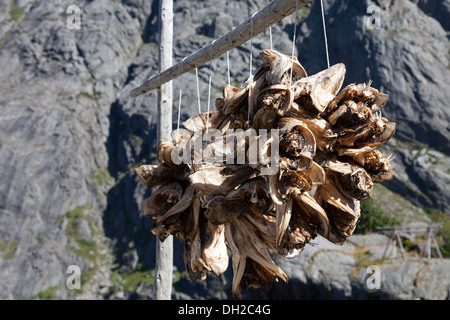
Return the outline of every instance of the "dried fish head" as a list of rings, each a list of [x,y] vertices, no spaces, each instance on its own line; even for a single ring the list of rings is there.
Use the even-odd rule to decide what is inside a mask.
[[[187,167],[185,166],[179,166],[175,168],[164,165],[142,165],[135,169],[136,174],[142,182],[146,184],[148,188],[151,188],[176,181],[177,180],[181,181],[187,178],[188,174]]]
[[[186,234],[190,232],[189,228],[190,224],[189,218],[192,217],[191,213],[191,209],[194,198],[194,192],[195,190],[192,186],[188,185],[179,201],[169,207],[169,205],[162,205],[158,214],[152,215],[152,233],[156,235],[163,241],[170,235],[176,234],[180,239],[184,239]],[[142,203],[142,213],[150,203],[154,209],[158,204],[158,197],[151,203],[151,197]],[[170,208],[164,212],[164,211],[168,207]],[[162,191],[161,194],[165,194]]]
[[[284,172],[278,184],[279,192],[284,201],[292,198],[297,196],[303,192],[310,191],[312,188],[312,182],[310,177],[307,171],[303,171],[299,172]]]
[[[364,200],[372,197],[373,183],[371,177],[364,169],[360,168],[347,175],[339,175],[339,179],[341,189],[348,195],[353,198],[359,200]]]
[[[390,122],[385,118],[372,116],[368,123],[365,127],[360,130],[355,132],[349,131],[341,133],[338,139],[338,144],[349,147],[370,147],[374,148],[379,146],[385,143],[394,135],[396,127],[396,123]]]
[[[188,185],[182,194],[181,198],[166,212],[161,216],[155,216],[154,221],[158,223],[165,224],[165,219],[167,219],[174,215],[178,214],[186,210],[190,207],[194,200],[194,198],[198,198],[198,195],[195,195],[195,189],[190,185]]]
[[[217,110],[217,111],[221,111],[224,108],[225,102],[223,98],[216,98],[215,102],[215,106]]]
[[[388,95],[380,92],[377,89],[370,87],[370,82],[367,84],[351,84],[345,87],[327,107],[327,112],[330,113],[334,111],[346,100],[350,100],[356,103],[362,103],[373,113],[380,111],[386,104],[388,99]]]
[[[157,150],[157,160],[160,165],[165,164],[169,166],[174,166],[174,164],[172,160],[172,151],[175,147],[174,143],[167,141],[164,140],[159,143]]]
[[[225,242],[225,225],[217,225],[212,223],[207,219],[203,221],[204,225],[200,225],[200,229],[202,260],[205,264],[208,271],[212,271],[218,276],[224,272],[225,272],[228,266],[229,259],[227,249]]]
[[[153,192],[151,196],[143,201],[141,205],[141,211],[144,216],[149,216],[156,217],[164,215],[167,211],[171,209],[181,198],[183,193],[183,189],[180,183],[176,182],[161,186],[155,190]]]
[[[364,101],[373,113],[380,111],[386,104],[388,100],[389,95],[379,92],[377,89],[370,87],[370,81],[369,84],[360,84],[356,86],[356,99],[359,99],[360,101]]]
[[[224,88],[223,86],[223,97],[224,101],[228,101],[231,98],[239,91],[239,88],[233,86],[228,84],[225,84]]]
[[[248,202],[243,199],[228,199],[224,196],[218,195],[212,198],[207,204],[207,210],[205,211],[205,215],[210,222],[216,225],[219,225],[233,222],[238,218],[251,210]]]
[[[362,102],[357,103],[351,100],[346,100],[334,111],[329,115],[328,120],[330,124],[339,128],[345,129],[358,130],[364,126],[372,117],[372,111],[368,108],[366,104]]]
[[[272,85],[261,90],[258,97],[258,103],[261,108],[270,109],[274,109],[278,115],[283,116],[289,109],[293,101],[293,93],[291,89],[284,85]]]
[[[155,219],[152,220],[152,226],[151,233],[159,237],[160,241],[165,241],[166,238],[171,235],[177,235],[180,239],[184,239],[183,236],[180,236],[183,228],[182,223],[183,219],[178,216],[172,216],[161,222]]]
[[[327,175],[326,181],[323,185],[318,187],[314,196],[315,200],[322,206],[326,213],[330,224],[330,230],[327,239],[336,244],[343,244],[346,238],[352,234],[355,228],[360,215],[360,205],[359,201],[349,197],[340,190],[338,186],[338,182],[335,179],[334,175]]]
[[[336,179],[334,180],[338,185],[342,192],[346,194],[350,198],[361,200],[367,199],[371,197],[373,188],[373,183],[370,175],[361,167],[355,164],[349,162],[345,162],[335,159],[333,159],[326,162],[324,165],[327,175],[334,175]]]
[[[312,159],[314,158],[316,150],[316,142],[313,134],[306,126],[303,122],[293,118],[285,118],[280,119],[279,123],[280,131],[280,139],[279,144],[281,149],[288,155],[299,159],[303,159],[307,160],[307,164],[305,168],[297,168],[300,170],[308,169],[312,164]]]
[[[261,108],[256,113],[253,119],[252,127],[256,130],[263,129],[272,129],[276,127],[277,118],[277,114],[275,110],[271,109]]]
[[[265,179],[261,177],[257,177],[249,180],[243,183],[237,188],[229,193],[226,198],[227,201],[234,200],[245,200],[247,203],[247,205],[242,205],[242,208],[245,208],[246,212],[252,212],[258,214],[266,214],[271,212],[273,208],[273,202],[270,194],[268,190],[268,186]],[[250,210],[247,210],[248,205]],[[245,209],[241,209],[237,211],[244,210]]]
[[[219,165],[215,166],[210,166],[202,167],[196,172],[190,175],[189,178],[191,185],[204,194],[218,194],[225,195],[241,183],[251,177],[255,172],[255,170],[248,166],[228,165]]]
[[[233,94],[227,99],[225,101],[223,109],[224,114],[236,114],[242,107],[247,105],[248,99],[249,90],[252,84],[252,81],[249,81],[241,88],[236,92],[235,93],[233,88]]]
[[[385,118],[381,117],[378,117],[371,122],[369,126],[370,128],[370,133],[363,138],[362,142],[373,147],[377,147],[385,143],[394,135],[396,128],[396,123],[390,122]]]
[[[282,257],[290,259],[295,257],[299,255],[303,250],[306,244],[310,243],[310,240],[315,238],[317,234],[316,232],[311,233],[308,225],[306,225],[306,222],[301,219],[300,215],[293,214],[290,220],[285,232],[280,239],[280,242],[277,249],[277,253]]]
[[[316,113],[320,113],[324,112],[326,108],[335,97],[342,85],[346,70],[344,64],[339,63],[314,75],[301,79],[295,83],[296,89],[295,87],[294,100],[298,104],[309,111]]]
[[[207,276],[207,273],[202,271],[194,271],[192,268],[193,245],[193,241],[190,239],[185,239],[183,258],[184,260],[186,270],[188,273],[189,277],[192,282],[201,281],[205,280]]]
[[[373,182],[377,183],[381,183],[392,180],[393,174],[390,168],[390,159],[379,151],[375,149],[364,154],[361,163],[368,173],[370,173],[372,178]]]
[[[329,224],[328,219],[324,211],[308,192],[312,190],[312,186],[324,184],[325,174],[323,170],[318,164],[314,163],[314,165],[307,171],[292,174],[287,173],[283,175],[279,182],[280,193],[287,202],[281,206],[277,206],[277,252],[282,256],[286,258],[291,258],[296,256],[301,253],[305,245],[312,239],[316,237],[318,232],[325,236],[329,234]],[[295,179],[290,177],[295,175]]]
[[[294,198],[293,211],[294,215],[299,215],[302,220],[305,221],[303,225],[307,226],[313,236],[317,233],[321,235],[326,238],[329,236],[330,230],[330,223],[327,215],[323,208],[316,201],[308,192],[305,192]],[[293,221],[295,222],[295,218]]]
[[[297,104],[298,103],[293,102],[290,108],[285,114],[286,117],[290,117],[295,118],[305,123],[310,131],[312,132],[315,138],[318,149],[322,151],[331,152],[333,149],[337,141],[338,134],[334,131],[329,122],[324,119],[320,116],[312,112],[306,110]]]
[[[222,111],[210,111],[208,120],[208,112],[205,112],[197,114],[187,120],[183,122],[184,127],[188,130],[195,133],[196,132],[200,133],[206,130],[206,129],[215,128],[219,125],[222,119]]]
[[[287,276],[273,261],[269,254],[265,244],[257,234],[246,219],[242,219],[237,223],[232,223],[225,226],[225,233],[227,242],[232,252],[233,270],[233,277],[232,292],[234,297],[241,298],[244,290],[249,287],[254,288],[264,287],[270,285],[277,277],[282,279],[287,283]]]
[[[263,62],[263,65],[269,70],[266,74],[266,80],[269,85],[275,85],[279,84],[290,85],[290,71],[292,67],[292,75],[293,81],[296,81],[307,76],[306,72],[302,65],[298,61],[296,57],[292,57],[285,55],[273,50],[266,49],[260,52],[260,56]]]
[[[258,102],[258,98],[262,89],[266,86],[266,80],[264,76],[265,69],[260,67],[259,70],[254,78],[252,83],[251,84],[249,89],[248,102],[248,107],[250,118],[253,119],[255,115],[260,108],[260,106]]]
[[[183,146],[191,139],[192,135],[191,133],[185,130],[181,129],[177,130],[174,130],[171,135],[172,135],[173,143],[176,146]]]

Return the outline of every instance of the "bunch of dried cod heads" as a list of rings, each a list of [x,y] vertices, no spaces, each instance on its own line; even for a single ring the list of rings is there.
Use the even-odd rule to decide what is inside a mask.
[[[143,215],[152,217],[153,225],[152,232],[163,241],[170,235],[174,235],[185,243],[184,257],[185,265],[192,281],[204,280],[209,272],[219,275],[227,269],[229,260],[228,247],[231,251],[234,275],[232,289],[233,295],[240,298],[246,288],[268,287],[279,278],[287,281],[288,277],[273,261],[269,252],[274,252],[285,258],[291,258],[300,254],[306,244],[319,235],[336,244],[342,244],[354,230],[360,215],[360,201],[371,197],[374,184],[391,180],[390,159],[375,149],[389,140],[395,132],[395,124],[382,117],[380,111],[386,104],[388,96],[365,84],[350,84],[340,91],[345,75],[345,65],[338,64],[309,77],[296,58],[271,50],[263,50],[260,54],[263,63],[244,84],[241,88],[225,85],[222,98],[216,100],[217,111],[198,114],[183,123],[187,131],[173,131],[173,141],[161,141],[157,153],[158,165],[143,165],[136,169],[137,176],[150,188],[154,188],[151,197],[143,201],[141,208]],[[209,142],[198,137],[213,129],[242,143],[245,149],[245,159],[239,163],[234,155],[235,164],[220,162],[202,161],[196,148],[187,150],[185,146],[200,146],[200,150],[206,151],[213,146],[214,156],[230,156],[218,143],[220,139],[213,139]],[[264,172],[268,165],[267,159],[256,164],[249,161],[253,145],[245,135],[248,130],[277,129],[278,136],[260,141],[259,149],[265,149],[266,153],[277,157],[276,174]],[[188,161],[174,161],[174,149],[178,155],[180,148],[187,151]],[[243,129],[235,134],[225,134],[237,129]],[[278,141],[278,151],[273,146],[274,140]],[[197,156],[201,161],[193,161]]]

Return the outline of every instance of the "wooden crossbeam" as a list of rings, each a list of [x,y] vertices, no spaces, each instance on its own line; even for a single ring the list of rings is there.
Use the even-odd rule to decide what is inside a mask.
[[[422,226],[392,226],[380,227],[376,228],[377,233],[378,232],[388,232],[392,230],[392,228],[394,228],[399,231],[402,231],[406,233],[423,233],[427,231],[429,227],[430,228],[435,231],[442,228],[442,224],[430,224],[432,225]]]
[[[148,79],[141,85],[133,89],[130,93],[131,97],[136,97],[157,88],[175,78],[183,74],[201,66],[249,40],[252,35],[255,36],[292,13],[296,10],[298,3],[298,10],[314,0],[274,0],[265,7],[224,35],[214,41],[210,44],[197,51],[171,67],[155,76]]]

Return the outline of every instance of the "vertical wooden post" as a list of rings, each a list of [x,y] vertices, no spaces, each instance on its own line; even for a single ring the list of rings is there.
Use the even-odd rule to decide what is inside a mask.
[[[396,238],[398,245],[399,246],[403,261],[404,260],[406,260],[406,256],[405,252],[401,239],[399,232],[396,229]]]
[[[154,300],[171,300],[173,269],[173,237],[169,236],[163,243],[157,237],[156,252],[156,263],[154,283]],[[159,72],[162,72],[172,66],[173,27],[173,0],[160,0],[159,9]],[[158,118],[157,139],[158,143],[162,140],[171,140],[172,124],[172,82],[170,81],[160,86],[158,93]]]
[[[442,259],[443,259],[443,257],[439,248],[439,246],[435,237],[434,234],[433,230],[431,230],[432,241],[433,241],[435,248],[437,252],[439,258]]]
[[[431,257],[431,228],[432,227],[428,226],[427,234],[426,247],[426,251],[427,259],[430,259]]]
[[[388,251],[388,249],[391,245],[392,240],[393,241],[395,234],[395,228],[392,228],[390,236],[385,248],[382,258],[382,260],[384,260]]]

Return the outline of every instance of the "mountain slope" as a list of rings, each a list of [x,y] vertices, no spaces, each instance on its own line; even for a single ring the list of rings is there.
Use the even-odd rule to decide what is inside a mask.
[[[151,274],[154,263],[154,239],[149,230],[152,221],[141,216],[139,209],[142,199],[150,193],[139,183],[132,170],[137,164],[154,162],[156,119],[156,91],[134,99],[128,96],[130,91],[156,72],[158,55],[157,34],[158,1],[131,0],[117,1],[107,0],[77,1],[81,12],[81,29],[69,29],[67,24],[74,12],[66,12],[72,1],[3,0],[0,5],[0,166],[3,170],[0,187],[0,298],[21,299],[49,297],[70,298],[124,298],[123,291],[136,289],[136,283],[142,283],[138,296],[148,297],[151,287],[145,274]],[[344,62],[348,68],[345,83],[373,81],[373,86],[389,94],[390,98],[383,114],[397,123],[397,132],[384,151],[397,156],[392,163],[395,179],[385,186],[417,205],[449,212],[450,159],[449,94],[445,81],[450,78],[448,41],[449,1],[345,1],[324,1],[331,63]],[[263,7],[269,1],[194,1],[180,0],[174,2],[174,63],[212,41]],[[299,12],[296,53],[308,73],[312,74],[326,67],[320,4],[316,1]],[[180,279],[176,286],[178,297],[230,297],[228,286],[232,275],[229,269],[224,277],[210,277],[207,284],[189,284],[183,275],[182,244],[175,242],[175,263]],[[249,53],[253,54],[255,66],[260,63],[258,51],[270,47],[267,31],[253,38],[253,48],[247,43],[230,51],[231,84],[243,84],[249,72]],[[294,18],[292,14],[272,28],[274,50],[291,53]],[[195,73],[189,72],[183,76],[182,120],[198,112]],[[220,95],[222,86],[227,82],[227,60],[224,55],[212,62],[212,100]],[[66,285],[68,265],[79,265],[82,271],[83,291],[69,290]],[[202,111],[207,109],[209,64],[199,68]],[[367,29],[367,6],[377,4],[381,11],[381,29]],[[180,79],[174,79],[174,126],[176,122]]]

